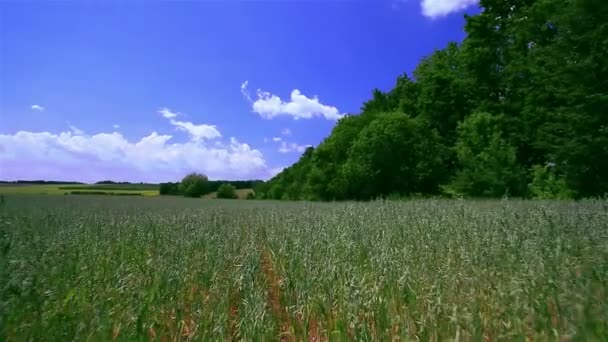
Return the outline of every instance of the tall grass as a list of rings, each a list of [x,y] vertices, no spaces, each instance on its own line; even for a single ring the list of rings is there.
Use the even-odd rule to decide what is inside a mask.
[[[608,336],[608,203],[604,201],[563,202],[487,201],[432,201],[315,204],[246,201],[192,200],[177,198],[137,198],[9,196],[0,211],[0,340],[222,340],[391,340],[526,340],[605,340]]]

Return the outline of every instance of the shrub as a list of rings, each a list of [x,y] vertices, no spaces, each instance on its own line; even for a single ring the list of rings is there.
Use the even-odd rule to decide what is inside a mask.
[[[532,177],[532,181],[529,185],[530,192],[534,198],[543,199],[568,199],[574,197],[574,193],[568,187],[564,179],[556,175],[553,164],[547,164],[545,167],[538,165],[533,166],[530,172]]]
[[[174,183],[168,182],[170,183],[161,183],[159,189],[159,194],[162,195],[178,195],[180,194],[179,187],[179,183]]]
[[[226,183],[223,184],[219,186],[217,193],[217,198],[230,199],[234,199],[238,198],[238,197],[236,193],[236,189],[233,185]]]
[[[180,183],[179,188],[179,192],[186,197],[191,197],[196,198],[200,197],[205,194],[207,188],[208,178],[204,174],[191,173],[184,177]]]

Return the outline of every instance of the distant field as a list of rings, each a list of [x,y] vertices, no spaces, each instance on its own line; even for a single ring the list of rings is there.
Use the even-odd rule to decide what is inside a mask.
[[[252,189],[236,189],[236,191],[235,191],[239,199],[245,199],[247,198],[247,194],[252,193],[255,191]],[[217,192],[212,192],[202,197],[207,198],[217,198]]]
[[[59,186],[59,189],[78,190],[108,190],[143,191],[158,191],[160,185],[152,184],[100,184],[84,185],[81,184],[77,185],[63,185]]]
[[[149,185],[134,185],[130,184],[126,185],[84,185],[80,184],[68,185],[64,184],[60,185],[20,184],[18,185],[8,185],[0,186],[0,194],[20,194],[59,195],[70,194],[73,192],[79,193],[90,192],[105,192],[118,195],[125,194],[135,194],[139,193],[143,196],[155,196],[159,194],[158,189],[154,189]]]
[[[608,334],[608,201],[561,202],[428,200],[325,203],[191,199],[175,196],[121,198],[105,196],[30,196],[8,195],[0,207],[0,341],[361,341],[605,341]]]
[[[117,195],[133,195],[140,194],[143,196],[155,196],[159,195],[158,186],[153,184],[110,184],[106,185],[102,184],[87,185],[79,184],[44,185],[36,184],[16,184],[6,185],[0,186],[0,194],[16,194],[63,195],[67,194],[74,195],[86,195],[87,193],[94,194],[100,192]],[[254,189],[236,189],[239,199],[246,199],[248,193],[252,193]],[[203,196],[205,198],[217,198],[217,192],[213,192]]]

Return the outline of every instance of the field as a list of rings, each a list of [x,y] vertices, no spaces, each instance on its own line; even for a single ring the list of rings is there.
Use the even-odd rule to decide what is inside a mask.
[[[246,199],[248,194],[250,193],[254,193],[253,189],[236,189],[235,192],[238,197],[238,199]],[[203,196],[205,198],[209,198],[216,199],[217,197],[217,192],[213,192]]]
[[[79,193],[84,195],[87,192],[103,192],[108,194],[121,195],[132,195],[137,194],[143,196],[154,196],[159,195],[158,186],[143,184],[125,184],[127,185],[115,184],[108,185],[102,184],[97,185],[75,184],[53,184],[49,185],[33,184],[21,184],[17,185],[9,184],[0,186],[0,194],[17,194],[40,195],[52,195],[77,194]]]
[[[0,340],[125,340],[194,341],[223,340],[361,340],[482,341],[515,340],[605,341],[608,336],[608,201],[559,202],[422,200],[401,202],[329,203],[238,201],[155,197],[67,196],[7,196],[0,210]]]

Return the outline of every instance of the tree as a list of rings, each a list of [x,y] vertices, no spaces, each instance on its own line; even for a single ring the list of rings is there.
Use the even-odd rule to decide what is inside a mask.
[[[180,193],[187,197],[191,197],[196,198],[200,197],[206,193],[207,189],[208,178],[204,174],[192,173],[184,177],[180,183],[179,188]]]
[[[500,117],[496,117],[484,112],[478,112],[467,117],[457,128],[457,141],[455,147],[458,165],[459,169],[451,182],[445,189],[447,193],[480,197],[499,197],[505,195],[519,195],[523,193],[521,186],[522,175],[516,159],[516,150],[501,137]]]
[[[224,183],[219,186],[217,193],[217,198],[226,199],[237,199],[238,197],[236,193],[236,189],[233,185],[228,183]]]
[[[608,192],[608,65],[608,3],[604,0],[480,0],[481,14],[466,17],[467,36],[461,44],[452,43],[425,58],[414,71],[414,78],[399,76],[393,89],[388,91],[374,89],[370,99],[363,103],[360,115],[348,115],[339,120],[329,136],[311,153],[270,180],[266,191],[269,198],[286,199],[337,200],[386,196],[387,191],[432,194],[448,175],[449,182],[441,188],[451,194],[497,197],[507,194],[515,196],[561,196],[565,193],[577,197],[600,196]],[[409,119],[385,118],[387,113],[408,113]],[[555,167],[545,170],[534,166],[545,165],[549,160]],[[437,153],[417,154],[418,149],[431,151],[438,146]],[[431,143],[438,134],[439,144]],[[395,128],[387,127],[392,119]],[[431,174],[424,174],[425,167]]]
[[[170,183],[161,183],[159,187],[159,194],[162,195],[178,195],[180,194],[179,189],[179,183],[174,183],[168,182]]]
[[[347,185],[347,194],[349,198],[368,199],[380,196],[386,196],[392,193],[408,194],[417,193],[434,193],[443,179],[442,165],[446,154],[445,147],[439,142],[439,137],[435,131],[428,128],[423,119],[415,119],[403,113],[395,112],[382,114],[361,131],[349,151],[349,157],[342,169],[342,173]]]
[[[431,128],[435,128],[448,144],[453,144],[455,140],[455,132],[458,122],[471,112],[472,101],[469,92],[473,91],[470,80],[463,69],[460,46],[451,42],[446,49],[438,51],[425,59],[419,64],[414,73],[420,91],[416,98],[418,115],[426,118]]]

